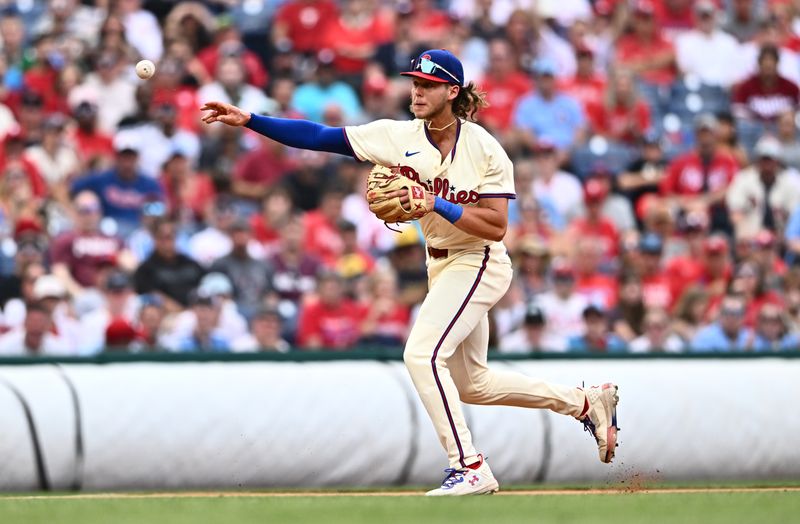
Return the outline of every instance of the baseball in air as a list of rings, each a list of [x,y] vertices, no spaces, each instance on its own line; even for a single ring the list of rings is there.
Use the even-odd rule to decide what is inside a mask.
[[[135,68],[137,76],[142,79],[149,79],[154,75],[155,71],[155,66],[153,62],[145,59],[138,62]]]

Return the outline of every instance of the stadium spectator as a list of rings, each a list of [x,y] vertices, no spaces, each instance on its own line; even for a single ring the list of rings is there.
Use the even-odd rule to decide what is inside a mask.
[[[229,352],[229,340],[220,333],[218,327],[220,312],[220,298],[204,296],[194,293],[190,299],[190,312],[196,320],[192,329],[188,335],[178,336],[173,350],[180,352],[203,353],[224,353]]]
[[[709,294],[702,285],[694,285],[689,287],[683,292],[674,308],[673,317],[672,328],[683,340],[687,344],[693,340],[699,329],[706,323],[709,304]]]
[[[733,295],[727,295],[723,298],[717,321],[699,329],[693,338],[689,346],[692,351],[707,351],[720,352],[743,351],[750,349],[753,341],[753,333],[744,326],[745,302],[741,296]]]
[[[766,287],[766,274],[759,266],[751,262],[744,262],[737,268],[729,289],[743,298],[746,304],[744,320],[744,325],[750,329],[754,326],[758,313],[763,305],[768,304],[784,307],[784,301],[780,294]],[[712,301],[711,307],[712,313],[717,305]]]
[[[165,345],[163,339],[165,332],[166,317],[167,313],[164,307],[163,301],[157,294],[146,294],[139,297],[140,306],[136,320],[135,327],[140,336],[140,345],[139,349],[143,351],[154,351],[162,349]]]
[[[410,0],[410,19],[411,39],[419,46],[425,48],[429,48],[432,43],[440,41],[446,37],[448,32],[451,28],[451,21],[446,12],[438,9],[431,0]]]
[[[117,12],[121,18],[125,27],[125,38],[139,53],[142,57],[158,62],[163,52],[163,41],[161,28],[159,22],[151,12],[142,8],[142,0],[119,0],[117,7]]]
[[[547,321],[544,335],[549,340],[551,345],[550,350],[562,352],[566,350],[572,337],[580,336],[584,331],[583,312],[589,304],[585,297],[575,292],[575,274],[573,268],[562,261],[557,261],[554,265],[552,273],[553,283],[553,289],[536,297],[536,303],[541,309]]]
[[[800,175],[783,167],[781,145],[777,139],[769,136],[764,136],[757,143],[754,152],[756,159],[752,166],[738,173],[727,190],[726,201],[736,238],[753,238],[760,230],[782,231],[791,212],[800,205]]]
[[[733,0],[725,3],[726,11],[725,16],[725,20],[722,25],[723,30],[731,34],[738,39],[739,42],[746,42],[752,40],[757,34],[763,15],[763,3],[756,0]]]
[[[553,202],[559,214],[566,220],[571,221],[578,213],[583,195],[583,190],[579,181],[573,174],[560,170],[556,146],[551,142],[542,140],[537,142],[534,148],[534,158],[535,178],[533,184],[534,195],[539,199],[548,199]]]
[[[556,66],[550,59],[540,58],[533,65],[536,83],[536,90],[520,99],[514,111],[513,118],[514,125],[522,132],[521,140],[528,149],[535,149],[538,143],[546,141],[558,150],[560,161],[565,159],[568,150],[583,139],[586,118],[578,101],[570,95],[559,91],[555,80]]]
[[[694,5],[695,28],[685,32],[677,37],[675,41],[676,57],[678,67],[684,75],[694,75],[705,85],[728,87],[732,85],[737,79],[735,75],[740,68],[737,62],[741,59],[739,42],[728,33],[718,28],[719,14],[716,4],[711,0],[698,0]]]
[[[255,94],[254,88],[261,90],[267,85],[268,75],[257,54],[246,48],[241,39],[241,34],[228,16],[217,17],[217,25],[213,44],[206,47],[197,54],[197,59],[204,68],[207,75],[217,76],[225,87],[232,86],[227,81],[222,79],[221,66],[226,59],[234,58],[241,69],[239,82],[246,82],[250,87],[247,92]],[[225,75],[233,75],[233,73],[226,71]],[[212,95],[211,99],[218,99]],[[227,93],[232,96],[232,92]]]
[[[646,309],[643,300],[641,280],[634,274],[626,273],[621,277],[619,285],[619,299],[616,306],[609,314],[611,327],[614,333],[625,342],[629,343],[644,333],[643,325]]]
[[[601,105],[605,99],[606,81],[598,69],[594,56],[594,51],[587,45],[582,42],[575,46],[576,62],[576,71],[574,76],[560,80],[559,86],[564,93],[571,96],[580,102],[584,112],[588,114],[589,108]]]
[[[786,166],[796,170],[800,169],[800,137],[798,137],[798,129],[795,121],[796,113],[793,111],[786,111],[779,116],[776,125],[776,138],[780,141],[783,161]]]
[[[320,53],[316,60],[313,78],[295,89],[292,100],[292,107],[310,120],[317,122],[323,122],[324,111],[330,106],[338,106],[343,113],[346,124],[355,123],[361,118],[362,109],[356,91],[348,84],[338,79],[336,71],[333,66],[333,56],[331,51],[325,50]]]
[[[206,6],[199,2],[191,1],[186,1],[175,4],[164,20],[164,34],[165,40],[170,41],[181,39],[189,43],[194,53],[200,52],[212,43],[213,34],[216,29],[214,15]],[[210,70],[214,70],[213,65]]]
[[[250,317],[264,300],[271,292],[272,268],[266,261],[254,258],[247,250],[252,241],[252,232],[250,224],[245,220],[238,219],[230,226],[231,249],[228,254],[214,261],[210,268],[210,272],[218,272],[227,276],[231,280],[233,297],[239,311],[246,317]]]
[[[79,160],[73,148],[65,142],[64,132],[67,121],[64,116],[59,113],[48,116],[44,122],[42,140],[40,144],[27,148],[24,157],[31,161],[48,185],[53,196],[64,202],[68,200],[66,187],[68,182],[79,172]]]
[[[136,270],[134,278],[136,292],[140,294],[149,293],[155,293],[161,296],[168,311],[178,311],[189,302],[189,294],[197,286],[205,271],[197,262],[185,255],[178,252],[176,245],[176,224],[165,218],[157,221],[153,228],[154,232],[155,248],[153,252]]]
[[[82,353],[84,349],[84,334],[81,325],[72,313],[66,287],[55,275],[44,274],[35,279],[32,290],[32,298],[34,302],[44,307],[51,317],[53,324],[52,330],[54,334],[58,335],[64,345],[64,351]],[[25,304],[21,304],[22,308],[27,309]],[[20,324],[24,323],[21,318]]]
[[[67,356],[72,354],[68,344],[52,332],[52,316],[44,306],[35,302],[28,305],[27,312],[23,325],[0,336],[0,356]]]
[[[122,249],[122,244],[119,239],[104,233],[99,229],[101,214],[100,200],[94,192],[82,191],[75,195],[73,202],[76,218],[75,228],[56,237],[50,245],[50,258],[52,265],[52,272],[62,281],[73,296],[79,295],[84,288],[97,287],[100,283],[101,272],[106,268],[111,267],[119,263],[126,267],[130,262],[125,259],[130,257]]]
[[[163,165],[159,181],[164,192],[164,199],[170,215],[180,221],[198,221],[204,218],[207,210],[212,204],[216,196],[216,189],[211,178],[207,174],[194,171],[187,157],[182,152],[173,152]]]
[[[749,154],[739,138],[739,133],[737,129],[737,122],[734,116],[728,111],[724,111],[716,114],[718,125],[716,131],[718,138],[718,146],[722,152],[726,152],[733,156],[736,160],[740,167],[744,168],[749,162]]]
[[[192,166],[196,165],[200,152],[200,141],[195,133],[178,127],[177,116],[177,108],[172,97],[163,96],[158,98],[154,97],[149,108],[149,121],[132,129],[124,131],[139,146],[140,156],[139,166],[143,173],[153,178],[158,178],[166,162],[177,153],[185,156]]]
[[[410,325],[410,308],[406,305],[399,301],[397,276],[391,268],[382,268],[375,271],[367,280],[368,290],[367,294],[362,301],[365,310],[365,314],[361,328],[360,344],[370,347],[400,347],[405,343]]]
[[[336,226],[342,218],[342,206],[344,194],[340,189],[332,187],[323,192],[318,209],[307,212],[304,219],[305,241],[305,248],[308,253],[319,258],[327,267],[334,267],[338,257],[343,253],[344,244]]]
[[[593,133],[603,136],[612,141],[635,145],[651,129],[651,110],[645,101],[640,98],[635,86],[634,79],[630,72],[618,69],[610,75],[604,100],[587,104],[586,111],[590,128]]]
[[[216,260],[228,254],[232,250],[231,227],[237,222],[238,216],[237,211],[231,199],[227,198],[219,198],[206,211],[203,222],[205,226],[190,237],[187,247],[189,256],[199,263],[204,267],[208,267]]]
[[[486,93],[486,99],[490,106],[479,113],[479,122],[496,136],[504,136],[511,128],[513,112],[518,100],[532,90],[532,83],[529,77],[520,71],[510,44],[506,39],[496,38],[489,43],[489,57],[488,68],[478,83]]]
[[[203,85],[197,92],[198,101],[201,105],[210,100],[219,100],[229,103],[234,103],[246,110],[257,114],[273,112],[276,105],[273,100],[269,99],[260,88],[246,82],[246,70],[242,57],[235,53],[221,56],[218,61],[214,73],[214,81]]]
[[[127,352],[139,349],[142,336],[131,323],[130,321],[124,318],[112,318],[109,322],[103,333],[103,338],[104,342],[102,346],[104,352]]]
[[[305,234],[305,228],[302,218],[298,215],[293,215],[281,229],[278,248],[269,260],[274,270],[272,282],[272,287],[277,295],[278,308],[286,322],[286,330],[283,334],[290,342],[294,342],[294,334],[296,330],[300,307],[304,296],[313,292],[316,285],[315,279],[322,266],[321,261],[306,251],[304,242]]]
[[[17,184],[27,183],[29,193],[38,199],[47,196],[49,191],[46,183],[36,165],[25,156],[25,143],[26,137],[22,127],[14,125],[4,137],[0,151],[0,171],[4,180],[8,175],[19,175]]]
[[[753,75],[734,87],[732,97],[732,110],[737,119],[759,122],[775,122],[781,114],[787,111],[796,111],[800,102],[800,89],[794,81],[781,75],[779,68],[780,53],[777,47],[767,45],[761,48],[758,54],[758,71]]]
[[[272,189],[262,202],[261,213],[251,215],[250,220],[253,236],[262,246],[267,256],[273,254],[278,248],[278,244],[282,227],[286,225],[291,218],[292,204],[288,193],[283,187],[279,186]]]
[[[573,265],[576,277],[576,292],[585,297],[587,301],[608,310],[616,306],[618,298],[618,287],[616,279],[606,274],[602,270],[606,246],[603,237],[587,235],[575,239],[575,245],[573,251]]]
[[[34,285],[39,278],[47,273],[43,263],[43,257],[39,256],[39,260],[33,259],[26,263],[19,266],[19,274],[6,277],[0,280],[3,284],[2,307],[2,330],[23,325],[27,302],[34,302]]]
[[[545,352],[551,351],[558,346],[559,342],[550,340],[546,337],[546,319],[542,310],[535,304],[531,304],[527,307],[523,321],[522,326],[500,339],[499,352],[506,354],[519,354]]]
[[[747,260],[758,266],[760,271],[764,273],[766,280],[767,289],[778,290],[784,285],[783,279],[787,276],[788,268],[780,254],[781,244],[773,232],[766,230],[762,230],[751,239],[750,243],[752,247]]]
[[[641,278],[643,302],[646,308],[669,308],[675,299],[672,294],[671,283],[669,277],[662,266],[662,258],[664,246],[663,240],[658,234],[648,233],[641,237],[639,244],[639,252],[637,274]]]
[[[666,175],[660,183],[660,191],[662,195],[669,197],[673,205],[683,210],[700,206],[706,207],[711,214],[712,230],[720,229],[727,232],[730,227],[727,213],[724,204],[725,195],[729,185],[739,168],[735,158],[719,149],[715,130],[718,122],[712,114],[701,114],[695,120],[696,148],[672,160],[667,169]]]
[[[327,21],[320,37],[322,46],[334,52],[333,65],[340,74],[346,78],[359,78],[362,74],[367,62],[375,53],[377,46],[390,40],[393,35],[393,27],[392,20],[384,9],[379,9],[377,3],[366,0],[345,0],[340,3],[341,9],[338,15]]]
[[[584,188],[584,196],[585,216],[580,217],[573,220],[568,231],[570,238],[570,244],[575,245],[574,242],[582,238],[592,238],[599,242],[600,267],[610,269],[617,256],[620,243],[620,236],[616,226],[602,211],[610,190],[608,178],[604,177],[595,177],[586,181]],[[610,302],[606,302],[607,308],[614,305]]]
[[[245,318],[239,311],[233,299],[234,291],[232,282],[225,274],[216,272],[208,272],[200,281],[196,289],[190,293],[190,300],[194,297],[201,299],[210,298],[214,310],[213,323],[210,329],[214,339],[223,342],[228,345],[235,339],[247,333],[247,322]],[[181,347],[182,342],[191,338],[191,334],[197,330],[197,324],[205,319],[196,309],[191,308],[180,312],[174,317],[164,338],[167,345],[171,347]]]
[[[121,322],[130,323],[134,321],[136,315],[137,303],[130,278],[126,273],[118,271],[112,271],[105,276],[102,287],[103,293],[103,302],[101,306],[86,314],[81,319],[81,327],[82,335],[79,350],[82,355],[91,355],[101,352],[106,342],[107,329],[115,320],[121,329]],[[124,333],[119,335],[122,339]]]
[[[796,350],[800,349],[800,339],[796,333],[789,332],[782,307],[772,304],[765,304],[759,309],[755,327],[755,337],[753,343],[752,350],[759,352],[772,352],[779,351]]]
[[[282,330],[282,320],[277,309],[262,306],[254,312],[250,321],[250,330],[233,340],[231,344],[231,352],[271,352],[286,353],[290,351],[290,344],[281,337]]]
[[[582,315],[585,327],[585,333],[581,335],[571,337],[568,342],[568,351],[575,353],[617,353],[626,351],[626,345],[622,340],[608,330],[608,320],[605,310],[598,306],[593,304],[588,306],[583,310]]]
[[[272,40],[275,47],[280,50],[291,50],[305,54],[313,54],[322,48],[323,42],[324,28],[329,21],[336,17],[338,10],[336,3],[329,0],[289,0],[280,7],[275,16],[272,28]]]
[[[334,265],[334,269],[347,280],[359,280],[371,274],[375,268],[375,260],[367,251],[361,248],[358,244],[357,228],[355,224],[345,219],[340,219],[337,224],[337,230],[342,242],[342,249],[338,256]]]
[[[140,145],[134,142],[131,137],[120,134],[115,138],[116,164],[110,170],[76,179],[73,183],[70,190],[73,195],[86,191],[96,194],[102,207],[103,216],[113,219],[119,229],[119,233],[124,237],[140,225],[142,207],[145,202],[163,199],[163,192],[159,184],[151,178],[142,174],[138,167]]]
[[[798,207],[791,214],[785,230],[785,241],[787,245],[787,262],[791,264],[796,264],[800,263],[800,207]]]
[[[637,153],[637,158],[626,167],[625,171],[616,177],[615,182],[620,191],[630,202],[635,211],[641,225],[642,208],[646,202],[645,197],[657,193],[660,184],[665,175],[667,163],[659,136],[654,132],[643,134]]]
[[[633,3],[631,20],[632,32],[621,37],[616,44],[616,57],[617,65],[631,71],[647,88],[651,90],[671,85],[676,77],[675,51],[672,43],[663,36],[655,18],[655,4],[650,0],[638,0]]]
[[[548,277],[548,273],[550,262],[550,250],[546,241],[540,237],[533,235],[522,236],[516,247],[516,251],[513,258],[515,270],[514,280],[520,287],[527,303],[532,301],[537,295],[550,289],[550,283]]]
[[[257,204],[275,187],[280,184],[282,180],[292,168],[292,164],[286,153],[286,148],[275,142],[261,139],[258,146],[246,154],[236,163],[233,174],[231,191],[237,197],[255,208]]]
[[[112,134],[116,131],[117,125],[126,115],[134,113],[136,109],[135,94],[135,86],[128,79],[123,77],[126,61],[116,52],[104,49],[98,56],[95,63],[96,70],[88,74],[83,83],[70,93],[70,102],[74,107],[85,101],[98,107],[98,129],[103,133]]]
[[[112,136],[100,130],[97,125],[98,106],[90,101],[81,101],[73,108],[72,113],[77,125],[67,134],[71,143],[74,144],[82,166],[89,171],[98,171],[109,168],[113,165],[114,149]]]
[[[342,351],[351,348],[359,339],[361,335],[361,326],[367,312],[364,307],[344,296],[344,283],[339,275],[330,271],[324,271],[317,276],[317,290],[316,297],[305,302],[300,313],[297,332],[297,345],[308,350],[325,350]]]
[[[678,353],[683,351],[685,344],[681,337],[671,331],[670,318],[665,310],[657,309],[653,309],[646,312],[643,324],[644,331],[643,335],[630,342],[628,350],[632,353]]]

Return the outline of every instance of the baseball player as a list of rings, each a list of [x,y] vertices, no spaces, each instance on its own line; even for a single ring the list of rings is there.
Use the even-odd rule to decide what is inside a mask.
[[[332,129],[309,121],[279,119],[251,114],[224,102],[210,102],[202,106],[204,123],[222,122],[234,126],[244,126],[289,146],[337,153],[395,169],[425,187],[427,208],[419,221],[426,240],[429,289],[407,341],[403,358],[414,384],[449,458],[450,466],[442,485],[426,494],[436,496],[493,493],[500,487],[483,456],[475,449],[460,403],[505,405],[547,409],[579,419],[596,440],[601,461],[610,462],[614,455],[618,429],[616,423],[617,386],[610,383],[585,389],[552,384],[517,373],[492,370],[487,365],[489,330],[488,311],[507,291],[512,277],[512,263],[502,242],[507,227],[508,199],[515,198],[512,163],[498,142],[486,130],[469,120],[486,103],[474,84],[465,85],[462,63],[447,50],[427,50],[412,62],[411,70],[402,74],[413,78],[411,111],[416,119],[409,121],[380,120],[363,125]],[[403,189],[394,195],[407,204],[408,196]]]

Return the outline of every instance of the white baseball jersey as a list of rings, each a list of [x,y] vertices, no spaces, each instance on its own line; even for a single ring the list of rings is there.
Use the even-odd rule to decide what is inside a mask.
[[[452,150],[443,161],[439,150],[432,139],[422,119],[408,121],[380,120],[363,125],[345,127],[345,135],[349,144],[358,159],[389,167],[399,166],[401,174],[425,186],[428,191],[453,203],[465,206],[476,206],[480,198],[515,198],[513,166],[507,155],[495,138],[479,125],[466,121],[458,120],[455,145]],[[428,246],[443,249],[462,249],[488,246],[492,241],[463,232],[436,213],[430,213],[419,220]]]

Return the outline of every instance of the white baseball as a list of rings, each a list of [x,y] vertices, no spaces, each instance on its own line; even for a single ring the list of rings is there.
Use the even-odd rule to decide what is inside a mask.
[[[142,79],[149,79],[154,75],[155,71],[155,65],[152,61],[144,59],[138,62],[135,68],[137,76]]]

